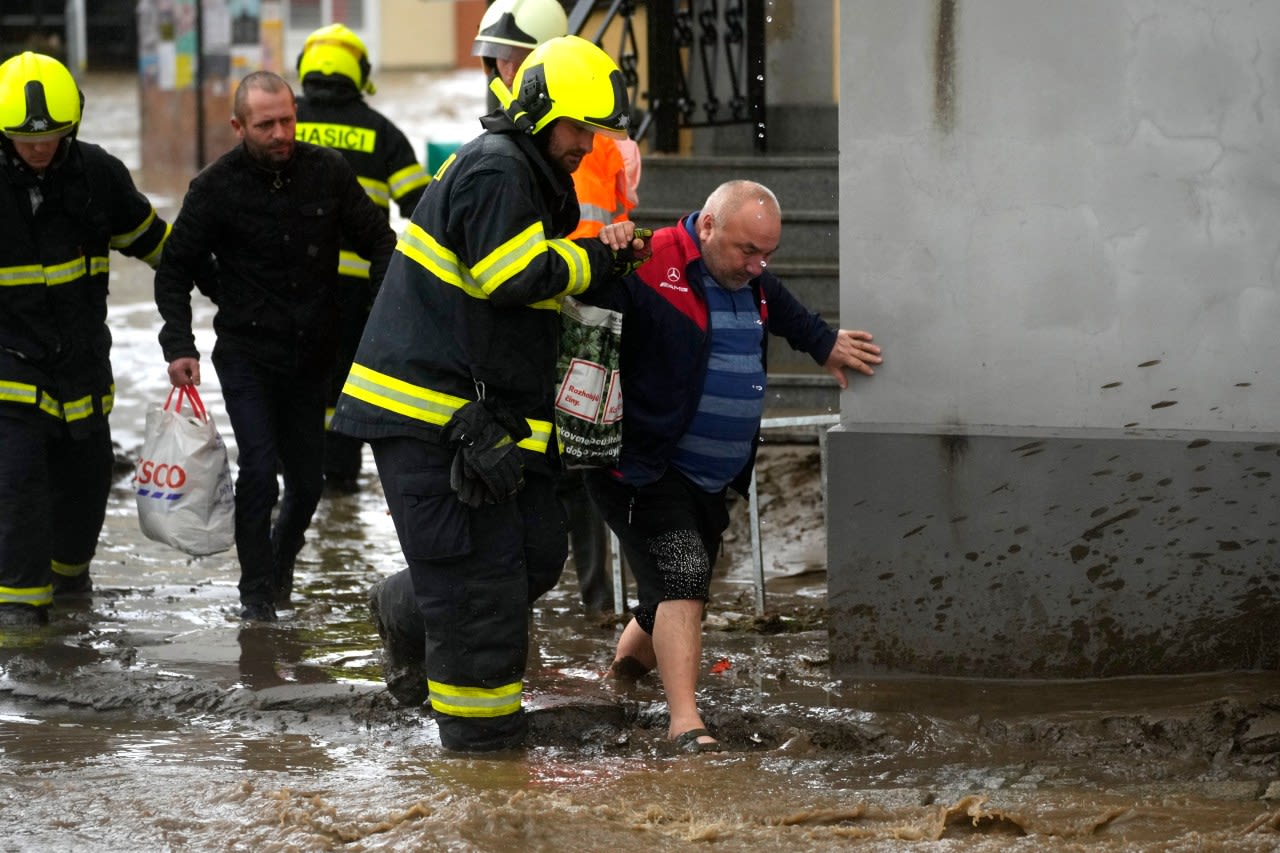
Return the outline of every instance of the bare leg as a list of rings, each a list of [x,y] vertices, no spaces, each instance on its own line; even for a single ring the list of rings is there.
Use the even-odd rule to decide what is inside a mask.
[[[701,619],[704,603],[700,600],[667,600],[657,606],[652,644],[667,700],[670,717],[668,738],[672,739],[692,729],[705,728],[697,709],[695,694],[701,659]],[[709,737],[698,737],[698,743],[714,743],[716,739]]]
[[[625,627],[617,646],[614,661],[609,670],[608,677],[633,680],[643,675],[654,668],[657,662],[652,639],[633,618]]]

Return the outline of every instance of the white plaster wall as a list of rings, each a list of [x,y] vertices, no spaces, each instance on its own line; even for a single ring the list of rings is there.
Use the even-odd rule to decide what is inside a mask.
[[[875,332],[887,361],[872,381],[857,381],[842,401],[843,422],[978,427],[983,425],[1280,431],[1280,291],[1277,287],[1280,237],[1280,1],[1245,0],[955,0],[954,123],[944,128],[935,103],[935,48],[940,0],[843,0],[840,9],[840,154],[841,316],[844,323]]]

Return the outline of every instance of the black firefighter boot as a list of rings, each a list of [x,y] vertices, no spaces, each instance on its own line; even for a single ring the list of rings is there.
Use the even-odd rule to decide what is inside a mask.
[[[411,577],[408,569],[376,582],[369,590],[368,604],[382,644],[382,671],[388,690],[400,704],[413,707],[421,706],[427,701],[429,692],[425,650],[425,626],[417,607]]]
[[[49,607],[14,603],[0,603],[0,628],[32,628],[44,625],[49,622]]]

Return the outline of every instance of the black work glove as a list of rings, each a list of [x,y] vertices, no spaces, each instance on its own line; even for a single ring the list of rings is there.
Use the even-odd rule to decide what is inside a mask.
[[[623,249],[615,251],[613,264],[611,271],[613,276],[620,278],[630,274],[649,259],[650,254],[638,256],[634,247],[630,245]],[[647,228],[635,228],[633,238],[648,240],[653,235],[652,230]]]
[[[469,403],[457,410],[444,429],[444,440],[456,450],[450,473],[450,484],[461,501],[472,507],[508,500],[523,486],[523,464],[517,442],[531,434],[527,423],[496,401],[486,399]]]

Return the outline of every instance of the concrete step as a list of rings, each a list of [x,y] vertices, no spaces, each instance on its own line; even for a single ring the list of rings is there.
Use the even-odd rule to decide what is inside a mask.
[[[791,293],[811,310],[819,312],[827,322],[834,326],[839,324],[840,301],[838,265],[834,262],[781,260],[769,266]]]
[[[645,154],[639,194],[640,204],[631,217],[640,225],[657,228],[674,224],[688,213],[701,207],[709,193],[726,180],[745,177],[768,186],[778,197],[783,210],[783,244],[771,268],[798,299],[834,326],[839,326],[838,158],[833,150],[824,153],[709,156]],[[839,390],[833,379],[806,354],[794,352],[780,337],[770,341],[769,411],[771,416],[838,413]]]
[[[787,208],[783,207],[782,244],[774,262],[781,262],[786,258],[807,258],[835,262],[839,255],[839,225],[837,212],[832,210]],[[658,208],[648,205],[642,196],[641,205],[632,212],[631,218],[639,225],[656,229],[677,223],[686,215],[700,206],[705,197],[693,207],[683,209],[675,208]]]
[[[741,178],[754,180],[769,187],[777,196],[785,214],[788,210],[827,211],[838,216],[838,157],[834,154],[736,156],[689,156],[646,153],[643,158],[643,170],[639,190],[641,208],[656,211],[674,210],[684,212],[700,208],[711,191],[724,181]]]

